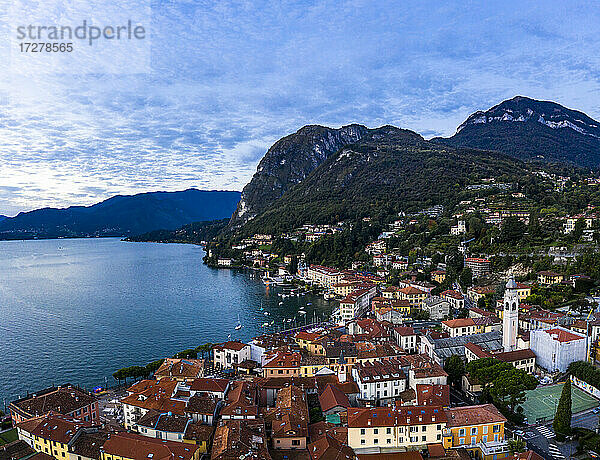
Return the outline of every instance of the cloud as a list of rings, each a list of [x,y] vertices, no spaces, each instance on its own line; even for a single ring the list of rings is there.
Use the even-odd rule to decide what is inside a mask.
[[[309,122],[335,126],[355,122],[376,126],[389,123],[419,132],[427,137],[450,134],[474,110],[485,109],[517,94],[553,100],[600,119],[599,64],[599,11],[590,4],[565,5],[561,2],[505,2],[501,5],[456,2],[324,1],[304,2],[218,1],[169,2],[156,0],[151,3],[149,67],[143,72],[62,72],[60,67],[36,76],[25,67],[14,66],[0,76],[0,186],[0,213],[10,214],[43,206],[88,205],[113,195],[155,190],[176,190],[190,187],[240,190],[251,177],[260,158],[273,142]],[[86,59],[110,70],[110,56],[86,48]],[[128,4],[104,1],[103,20]],[[11,42],[0,45],[0,59],[10,58]],[[13,25],[5,15],[1,30],[10,36]]]

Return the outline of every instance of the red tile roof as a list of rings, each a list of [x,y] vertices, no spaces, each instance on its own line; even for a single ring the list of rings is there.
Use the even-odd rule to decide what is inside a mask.
[[[572,332],[557,328],[553,329],[548,329],[543,331],[550,335],[551,335],[553,339],[558,341],[562,343],[563,342],[568,342],[576,340],[580,340],[584,338],[580,335]]]
[[[343,407],[347,408],[351,406],[348,398],[346,394],[336,387],[330,384],[328,384],[323,392],[319,396],[319,402],[322,410],[326,412],[337,407]]]

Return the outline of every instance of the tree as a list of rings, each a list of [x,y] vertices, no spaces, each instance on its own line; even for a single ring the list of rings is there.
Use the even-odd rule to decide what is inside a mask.
[[[524,440],[522,438],[518,438],[516,439],[512,439],[508,441],[508,445],[510,453],[514,455],[514,454],[524,452],[526,448],[526,444]]]
[[[472,272],[471,268],[467,267],[462,270],[462,271],[459,277],[459,281],[463,289],[465,289],[472,285]]]
[[[463,360],[457,355],[453,355],[447,360],[445,364],[444,369],[448,374],[450,383],[456,386],[460,384],[462,377],[465,373],[465,368]]]
[[[510,216],[503,220],[501,227],[499,238],[501,243],[511,243],[520,241],[526,231],[526,227],[524,223],[518,218],[514,216]]]
[[[564,436],[571,434],[572,403],[571,386],[570,378],[567,378],[562,390],[560,399],[557,408],[553,423],[553,427],[557,435],[557,439],[561,438],[564,439]]]

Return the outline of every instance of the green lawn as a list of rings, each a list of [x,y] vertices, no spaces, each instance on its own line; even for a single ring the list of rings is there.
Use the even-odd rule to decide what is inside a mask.
[[[522,404],[526,419],[529,424],[534,424],[540,421],[549,421],[553,419],[562,390],[564,383],[562,384],[544,386],[540,386],[534,390],[526,392],[526,401]],[[572,412],[573,414],[599,406],[598,400],[587,393],[572,385]]]
[[[10,430],[2,433],[0,433],[0,445],[1,445],[14,441],[18,439],[17,430],[14,428]]]

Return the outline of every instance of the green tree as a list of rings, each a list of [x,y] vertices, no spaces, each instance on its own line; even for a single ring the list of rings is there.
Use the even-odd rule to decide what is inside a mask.
[[[459,277],[459,282],[463,289],[465,289],[471,286],[472,284],[472,272],[471,268],[467,267],[462,270],[462,271]]]
[[[514,454],[524,452],[526,448],[526,444],[524,440],[522,438],[518,438],[516,439],[512,439],[508,441],[508,445],[510,453],[514,455]]]
[[[526,229],[525,224],[521,220],[514,216],[510,216],[503,220],[501,227],[499,238],[501,243],[512,243],[520,241],[524,234]]]
[[[456,386],[460,384],[462,377],[465,373],[465,368],[463,360],[457,355],[453,355],[447,360],[445,364],[444,369],[448,374],[449,379],[450,383]]]
[[[561,395],[553,422],[553,427],[557,435],[557,439],[560,437],[564,439],[564,436],[571,434],[572,403],[571,385],[570,378],[568,378],[565,383],[562,390]]]

